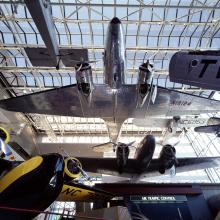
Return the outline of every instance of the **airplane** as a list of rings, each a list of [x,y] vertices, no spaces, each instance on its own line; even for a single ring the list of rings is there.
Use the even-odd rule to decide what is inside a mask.
[[[199,126],[194,128],[194,131],[204,133],[210,133],[214,134],[218,137],[220,137],[220,118],[216,117],[212,117],[207,121],[207,125]]]
[[[82,168],[81,162],[77,159],[72,157],[64,157],[60,154],[56,153],[52,153],[52,154],[38,155],[31,158],[25,161],[20,161],[10,160],[6,157],[0,159],[0,219],[6,219],[10,220],[19,219],[32,219],[42,211],[44,211],[54,200],[63,201],[89,202],[96,201],[105,201],[110,200],[113,196],[113,194],[107,192],[92,186],[81,184],[76,181],[80,176],[86,177],[87,179],[88,176]],[[7,129],[0,129],[0,141],[6,144],[3,140],[10,140]],[[16,211],[15,209],[21,209],[38,211],[39,213],[33,212],[26,212]],[[15,208],[12,210],[7,208]]]
[[[220,86],[219,82],[220,78],[220,50],[208,50],[204,51],[200,50],[195,51],[180,51],[174,54],[170,60],[169,69],[169,73],[170,81],[199,87],[207,89],[216,90],[220,91]]]
[[[134,158],[129,158],[129,148],[125,149],[119,145],[116,149],[116,158],[100,158],[78,157],[76,158],[81,162],[82,166],[87,172],[98,173],[129,178],[130,178],[130,182],[136,182],[141,179],[147,177],[157,176],[161,174],[169,174],[170,170],[174,167],[176,173],[183,172],[200,169],[204,169],[219,166],[220,157],[198,157],[180,158],[176,158],[176,151],[174,145],[166,144],[163,146],[158,158],[153,158],[156,143],[155,139],[153,135],[146,135],[139,144],[136,150]]]
[[[138,75],[138,80],[136,85],[130,84],[125,84],[126,67],[125,56],[125,48],[122,22],[115,16],[110,22],[108,27],[106,43],[103,60],[104,60],[104,68],[105,84],[94,84],[92,78],[92,72],[90,62],[85,55],[81,55],[82,60],[77,62],[75,66],[77,83],[72,85],[62,87],[55,89],[29,94],[0,101],[0,107],[10,111],[29,113],[82,117],[102,118],[105,122],[108,129],[110,141],[114,143],[118,142],[123,122],[128,118],[144,118],[162,116],[198,115],[204,113],[216,112],[220,110],[220,102],[194,95],[176,91],[161,87],[152,84],[152,77],[153,73],[152,66],[148,61],[140,65]],[[49,61],[45,62],[45,55],[50,60],[52,56],[47,50],[47,48],[26,48],[26,51],[32,64],[39,66],[43,65],[56,66]],[[58,54],[60,62],[67,65],[73,65],[73,63],[66,61],[75,61],[76,57],[72,57],[73,53],[77,54],[77,50],[71,48],[72,52],[62,56]],[[33,3],[34,1],[28,1]]]
[[[24,209],[44,211],[54,200],[63,201],[89,202],[96,201],[105,201],[110,200],[113,196],[112,194],[95,187],[88,186],[75,182],[75,179],[80,176],[81,168],[81,163],[75,158],[70,157],[66,158],[59,154],[53,153],[54,154],[37,155],[23,162],[21,161],[11,161],[0,158],[0,205],[1,209],[0,214],[0,219],[26,219],[26,218],[30,219],[36,216],[36,213],[16,212],[8,211],[7,208]],[[5,211],[2,207],[6,207]]]

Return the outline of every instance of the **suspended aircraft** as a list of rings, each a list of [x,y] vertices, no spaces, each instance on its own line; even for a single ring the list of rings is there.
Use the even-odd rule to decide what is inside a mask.
[[[25,161],[12,161],[0,158],[0,205],[1,209],[0,214],[0,219],[14,220],[15,219],[20,220],[34,218],[38,213],[34,212],[8,211],[7,208],[24,209],[39,211],[44,211],[54,200],[63,201],[77,201],[81,202],[104,201],[110,200],[113,196],[113,195],[100,189],[82,184],[78,183],[76,180],[80,175],[87,176],[79,160],[75,158],[69,157],[64,158],[61,154],[54,153],[53,154],[39,155]],[[1,132],[0,137],[1,141],[3,138],[5,133]]]
[[[54,154],[39,155],[23,162],[19,161],[10,161],[0,158],[0,206],[8,208],[26,209],[44,211],[54,200],[63,201],[77,201],[82,202],[103,201],[110,200],[113,196],[112,194],[96,188],[77,183],[75,180],[80,174],[82,170],[80,162],[75,158],[64,158],[59,154],[54,153]],[[15,219],[30,219],[36,216],[36,213],[14,212],[1,209],[0,214],[0,219],[6,219],[10,220]]]
[[[196,51],[182,51],[175,53],[172,57],[170,61],[169,68],[169,74],[171,82],[183,83],[189,85],[196,86],[207,89],[214,90],[220,90],[220,86],[219,82],[220,78],[220,50],[208,50],[204,51],[198,50]]]
[[[78,157],[77,158],[81,163],[83,168],[88,172],[98,173],[105,174],[130,178],[130,180],[135,182],[142,178],[147,177],[156,176],[162,174],[170,174],[171,168],[174,168],[174,173],[172,175],[179,172],[183,172],[200,169],[204,169],[219,166],[220,157],[198,157],[180,158],[176,158],[176,153],[175,146],[177,143],[172,145],[166,144],[163,146],[158,158],[152,158],[154,153],[156,143],[154,136],[150,135],[146,135],[140,143],[136,150],[134,158],[129,159],[129,147],[120,147],[120,144],[116,149],[116,158],[100,158]]]
[[[103,60],[104,60],[104,68],[105,84],[94,84],[92,78],[92,72],[90,63],[86,57],[79,53],[78,62],[75,62],[77,58],[74,56],[78,53],[74,49],[65,56],[60,53],[57,62],[62,62],[68,66],[73,66],[73,59],[75,64],[76,76],[77,83],[72,85],[62,87],[46,91],[16,97],[0,101],[0,107],[10,111],[29,113],[82,117],[102,118],[106,123],[109,133],[110,139],[113,143],[117,143],[122,124],[128,118],[142,118],[160,116],[168,116],[197,115],[201,113],[205,113],[216,112],[220,110],[220,102],[190,94],[180,92],[156,86],[152,84],[152,77],[153,73],[152,66],[148,61],[139,66],[138,80],[136,85],[125,83],[126,68],[124,39],[122,23],[116,16],[110,21],[107,33],[106,43]],[[42,65],[55,66],[51,61],[44,62],[46,58],[51,59],[55,57],[51,54],[49,48],[26,48],[26,52],[33,65],[42,66]],[[33,3],[34,1],[28,1]]]

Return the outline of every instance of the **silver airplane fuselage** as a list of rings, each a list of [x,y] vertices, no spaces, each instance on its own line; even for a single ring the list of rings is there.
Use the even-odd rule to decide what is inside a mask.
[[[104,54],[104,67],[105,83],[109,85],[112,89],[118,89],[122,86],[121,85],[125,84],[125,73],[126,69],[125,54],[125,45],[124,38],[123,29],[122,25],[120,21],[117,17],[114,17],[109,24],[107,33],[105,49]]]

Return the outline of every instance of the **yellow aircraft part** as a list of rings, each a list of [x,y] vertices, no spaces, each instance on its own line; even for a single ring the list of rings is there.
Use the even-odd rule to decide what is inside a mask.
[[[76,172],[75,174],[70,172],[67,165],[69,160],[72,160],[77,161],[77,162],[82,169],[82,166],[79,160],[73,157],[69,157],[65,159],[64,162],[65,163],[64,170],[65,174],[72,179],[78,178],[80,175],[80,170],[77,174]]]
[[[43,161],[43,158],[40,156],[36,156],[32,158],[26,161],[25,161],[16,167],[14,168],[10,171],[4,176],[0,179],[0,193],[1,193],[14,182],[20,178],[21,177],[35,169],[40,166]]]
[[[90,187],[83,187],[83,185],[79,184],[70,185],[68,184],[64,184],[61,192],[57,199],[59,201],[65,201],[88,202],[100,200],[107,200],[112,198],[113,196],[110,194],[108,194],[103,191],[104,192],[99,191],[94,188]]]
[[[1,127],[0,128],[0,133],[2,131],[5,135],[6,136],[4,140],[2,140],[6,143],[8,143],[10,139],[10,134],[9,133],[5,128]],[[0,136],[0,138],[1,138],[1,137]]]

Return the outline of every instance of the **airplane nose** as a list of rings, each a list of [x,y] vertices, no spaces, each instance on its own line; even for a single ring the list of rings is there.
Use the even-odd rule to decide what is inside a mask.
[[[120,24],[121,22],[119,18],[115,17],[111,20],[111,22],[109,23],[114,24]]]

